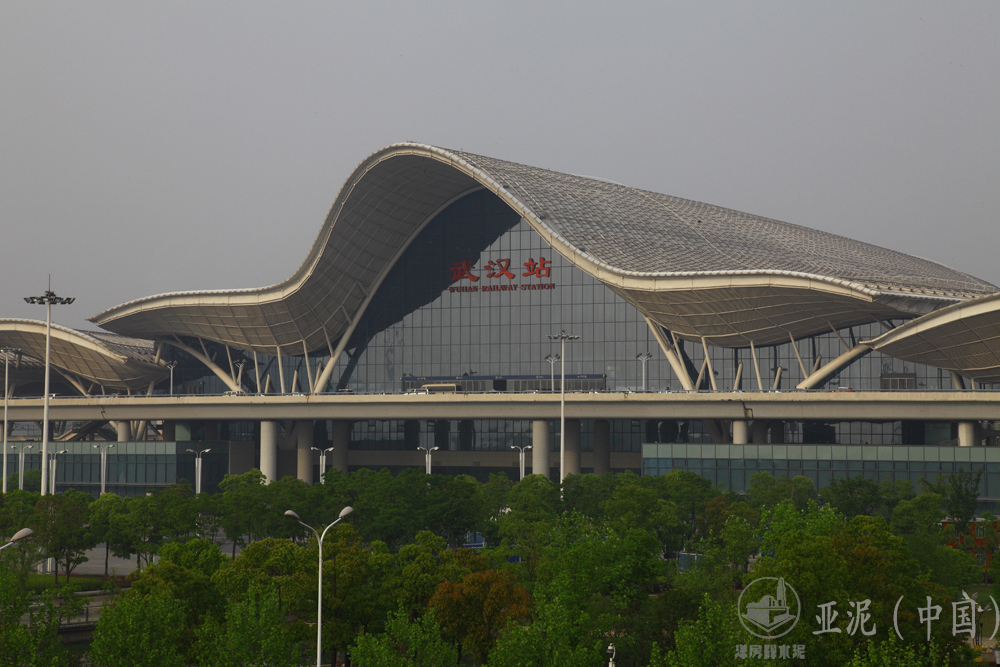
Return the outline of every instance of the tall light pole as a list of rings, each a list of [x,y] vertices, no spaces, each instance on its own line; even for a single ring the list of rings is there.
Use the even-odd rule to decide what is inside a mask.
[[[169,395],[173,397],[174,391],[174,370],[178,363],[177,361],[173,360],[165,364],[168,369],[170,374],[169,387]]]
[[[320,460],[320,475],[321,483],[325,483],[324,477],[326,470],[326,458],[327,452],[335,450],[333,446],[325,449],[315,447],[311,447],[311,449],[319,452]]]
[[[187,449],[186,451],[196,455],[196,487],[195,491],[196,495],[201,494],[202,482],[202,455],[211,451],[211,448],[207,448],[203,450],[197,450]]]
[[[48,472],[46,463],[48,459],[48,447],[49,425],[48,417],[49,411],[50,376],[51,336],[51,305],[72,304],[76,299],[72,297],[66,298],[57,296],[50,288],[40,297],[23,297],[28,304],[46,304],[46,342],[43,409],[42,444],[42,467],[41,496],[46,495],[48,484],[47,476]]]
[[[24,484],[25,453],[25,449],[32,449],[34,445],[29,445],[21,444],[19,450],[19,466],[19,490],[23,490]]]
[[[50,470],[49,480],[50,486],[50,493],[54,495],[55,493],[57,462],[57,456],[68,453],[67,450],[64,449],[57,452],[52,453],[50,457],[50,464],[49,462]]]
[[[14,534],[10,541],[6,544],[0,547],[0,551],[12,545],[16,542],[20,540],[33,534],[33,530],[29,528],[23,528]]]
[[[580,336],[568,334],[562,329],[559,334],[551,334],[547,336],[551,340],[560,340],[561,344],[561,352],[560,356],[561,364],[560,421],[560,485],[565,477],[565,367],[565,344],[566,340],[578,340]]]
[[[642,366],[642,391],[646,392],[647,388],[647,384],[646,380],[647,376],[647,362],[651,359],[653,355],[647,352],[638,354],[636,358],[641,362]]]
[[[421,445],[416,448],[425,452],[425,473],[429,476],[431,473],[431,452],[439,449],[437,446],[429,447]]]
[[[557,355],[548,354],[544,359],[550,363],[551,390],[554,394],[555,387],[554,382],[554,367],[555,363],[559,361],[561,357],[557,353]]]
[[[8,418],[9,388],[8,389],[9,377],[9,364],[11,354],[15,355],[19,358],[21,353],[20,349],[8,347],[2,347],[0,351],[4,354],[5,360],[4,404],[4,416],[3,421],[4,431],[3,436],[2,491],[5,495],[7,491],[8,462],[7,457],[7,449],[9,425]]]
[[[532,449],[532,445],[522,446],[511,445],[511,449],[515,449],[519,450],[520,474],[520,479],[524,480],[525,474],[525,451]]]
[[[106,484],[107,462],[108,449],[116,446],[115,443],[103,444],[105,445],[98,444],[94,444],[93,447],[100,450],[101,462],[101,495],[106,494]]]
[[[334,525],[350,514],[354,510],[350,505],[342,509],[337,520],[327,526],[321,535],[312,527],[304,523],[294,511],[288,510],[283,514],[294,519],[302,525],[310,529],[316,536],[318,544],[318,591],[317,614],[317,648],[316,663],[317,667],[321,667],[321,657],[322,649],[321,645],[322,631],[322,581],[323,567],[322,548],[323,540],[328,530]]]

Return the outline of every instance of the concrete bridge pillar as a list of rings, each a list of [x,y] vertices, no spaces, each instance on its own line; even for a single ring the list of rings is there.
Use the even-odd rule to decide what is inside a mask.
[[[161,432],[162,440],[166,442],[171,442],[176,441],[176,422],[172,420],[164,420],[161,424]]]
[[[313,481],[312,449],[314,441],[314,422],[309,420],[299,420],[296,425],[297,453],[297,458],[296,475],[298,479],[311,485]]]
[[[748,427],[748,422],[744,420],[734,420],[732,424],[732,430],[733,444],[748,444],[749,440]]]
[[[976,422],[958,422],[958,444],[962,447],[969,447],[978,445]]]
[[[573,419],[565,421],[565,473],[567,476],[572,474],[576,475],[580,474],[581,430],[581,421]]]
[[[115,425],[117,433],[117,442],[127,442],[131,440],[131,423],[128,421],[116,421]]]
[[[550,473],[549,458],[549,450],[550,446],[549,439],[549,424],[547,420],[534,420],[532,424],[532,457],[531,474],[539,474],[549,477]]]
[[[351,424],[347,421],[332,421],[332,429],[331,446],[335,449],[328,453],[327,460],[328,466],[343,472],[348,472],[348,460],[350,429]]]
[[[595,475],[602,475],[609,472],[611,468],[610,463],[611,441],[610,422],[606,420],[595,420],[594,425],[593,450],[593,471]]]
[[[272,421],[261,421],[260,463],[259,468],[269,482],[275,481],[277,477],[278,447],[278,422]]]

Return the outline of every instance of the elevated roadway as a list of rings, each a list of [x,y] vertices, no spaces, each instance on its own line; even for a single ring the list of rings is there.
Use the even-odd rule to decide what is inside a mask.
[[[559,417],[559,394],[462,393],[458,394],[366,394],[264,395],[54,397],[50,401],[50,420],[358,420],[385,419],[555,419]],[[943,421],[1000,420],[1000,392],[950,391],[930,392],[789,392],[576,393],[566,395],[566,415],[568,419],[669,419],[875,421],[904,420]],[[11,421],[41,421],[42,399],[11,399],[10,416]]]

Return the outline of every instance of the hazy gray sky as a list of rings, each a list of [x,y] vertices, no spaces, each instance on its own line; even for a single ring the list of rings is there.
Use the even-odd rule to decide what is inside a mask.
[[[78,301],[55,311],[57,323],[93,329],[84,319],[118,303],[166,291],[256,287],[284,280],[301,264],[345,178],[365,156],[389,143],[412,140],[614,181],[814,227],[934,260],[1000,284],[1000,3],[985,2],[511,2],[58,2],[4,0],[0,5],[0,317],[45,318],[43,309],[25,305],[21,297],[43,292],[50,272],[55,290]]]

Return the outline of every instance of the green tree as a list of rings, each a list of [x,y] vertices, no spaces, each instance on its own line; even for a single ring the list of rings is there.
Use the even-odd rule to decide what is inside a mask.
[[[431,614],[423,614],[411,621],[408,612],[402,609],[389,618],[384,634],[361,634],[351,651],[353,661],[360,667],[449,667],[458,664],[458,656],[456,647],[442,637],[439,625]]]
[[[810,501],[815,502],[818,498],[815,487],[812,480],[800,475],[790,479],[786,477],[776,478],[768,472],[763,471],[753,474],[750,478],[747,490],[747,495],[752,506],[762,510],[773,507],[785,500],[791,501],[798,510],[804,510]]]
[[[219,522],[227,538],[232,544],[234,559],[237,546],[244,547],[255,540],[263,538],[264,534],[266,516],[269,510],[266,477],[256,468],[239,475],[227,475],[219,484],[221,499],[218,504],[221,515]]]
[[[89,520],[91,536],[96,543],[105,545],[105,552],[104,575],[108,576],[109,555],[113,553],[120,558],[130,558],[133,553],[131,543],[121,529],[125,523],[114,518],[124,512],[124,503],[121,497],[112,493],[106,493],[90,504],[89,513]]]
[[[292,667],[301,665],[301,653],[297,636],[290,628],[278,601],[278,593],[272,588],[253,587],[241,598],[230,603],[226,608],[224,624],[210,618],[198,631],[199,644],[198,664],[204,667]]]
[[[649,667],[699,667],[711,665],[713,667],[734,667],[744,661],[736,661],[733,647],[741,643],[741,635],[735,607],[725,606],[705,594],[697,613],[697,619],[681,622],[675,633],[676,648],[672,651],[662,651],[659,646],[653,646]]]
[[[543,475],[528,475],[511,489],[508,498],[510,511],[501,517],[499,534],[516,554],[525,561],[527,578],[533,581],[536,569],[540,561],[542,548],[547,544],[560,510],[559,487]]]
[[[903,664],[909,667],[945,667],[948,663],[947,658],[941,655],[937,646],[933,645],[917,646],[901,644],[894,636],[890,635],[889,640],[880,642],[872,641],[865,642],[857,647],[847,667],[896,667]]]
[[[250,543],[230,565],[217,571],[212,578],[214,584],[230,603],[239,600],[251,590],[273,586],[278,596],[278,603],[283,613],[303,612],[309,613],[309,598],[314,604],[315,576],[309,572],[315,568],[315,557],[310,551],[287,540],[269,538]]]
[[[171,561],[188,570],[210,577],[223,567],[229,564],[229,560],[221,551],[216,543],[206,538],[197,538],[184,542],[173,541],[163,545],[159,550],[160,562]]]
[[[983,472],[982,468],[974,472],[962,469],[944,476],[938,476],[934,482],[919,480],[923,489],[940,495],[943,499],[943,508],[947,514],[955,522],[956,530],[963,535],[968,529],[968,524],[974,516],[978,502],[980,485]]]
[[[508,509],[508,495],[515,484],[502,472],[500,473],[491,473],[486,484],[479,485],[476,491],[475,503],[478,513],[478,520],[477,531],[482,534],[487,545],[493,546],[500,543],[500,519]]]
[[[861,475],[849,478],[830,480],[829,486],[821,491],[824,501],[833,507],[849,520],[858,515],[873,515],[882,507],[882,497],[879,491],[878,483]]]
[[[95,667],[184,667],[186,663],[181,644],[185,623],[185,611],[183,603],[173,598],[169,591],[159,590],[145,597],[135,592],[126,592],[107,602],[94,631],[94,637],[88,657]]]
[[[37,502],[32,522],[35,540],[42,548],[45,555],[55,560],[54,576],[57,584],[60,564],[68,577],[76,566],[88,560],[84,553],[96,544],[88,524],[91,495],[70,490],[65,493],[44,496]]]
[[[6,543],[5,539],[10,537],[22,528],[29,527],[34,521],[34,508],[41,496],[37,493],[14,490],[0,496],[0,543]],[[41,559],[43,553],[41,543],[33,538],[24,539],[0,552],[0,568],[8,568],[16,573],[19,584],[23,587],[33,565]]]
[[[0,564],[0,667],[61,667],[68,664],[68,657],[57,635],[62,611],[58,608],[56,594],[48,591],[34,606],[18,580],[18,574]],[[33,620],[30,625],[22,623],[22,618],[31,610]]]

